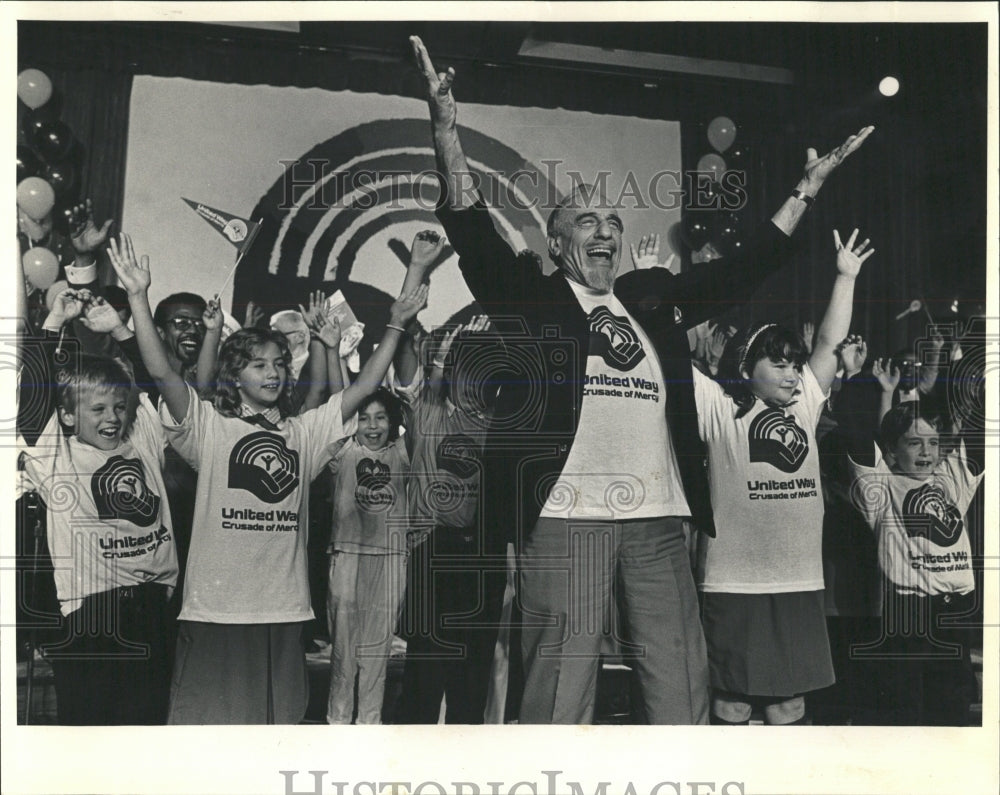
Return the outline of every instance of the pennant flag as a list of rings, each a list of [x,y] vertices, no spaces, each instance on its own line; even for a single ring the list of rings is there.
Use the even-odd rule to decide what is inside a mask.
[[[183,201],[219,233],[223,235],[229,242],[237,248],[240,255],[249,247],[258,232],[259,224],[186,198],[182,197]]]
[[[244,255],[250,248],[260,229],[260,223],[248,220],[182,197],[185,202],[201,217],[228,240],[237,250],[237,257],[225,280],[216,292],[217,298],[233,276]]]

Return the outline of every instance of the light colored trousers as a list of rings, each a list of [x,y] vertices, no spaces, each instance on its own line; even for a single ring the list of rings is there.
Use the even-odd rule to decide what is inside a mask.
[[[641,722],[679,725],[708,723],[709,683],[706,646],[699,617],[698,602],[685,541],[685,521],[675,516],[614,522],[539,518],[519,557],[519,592],[523,609],[522,648],[526,681],[520,711],[520,723],[588,724],[592,722],[602,639],[612,630],[613,595],[617,597],[625,629],[622,641],[624,661],[632,667],[638,686],[638,702],[632,706]]]
[[[406,567],[406,554],[358,554],[347,552],[334,552],[330,557],[327,604],[328,625],[332,644],[330,689],[328,699],[327,722],[331,724],[350,724],[357,699],[357,724],[380,724],[387,666],[404,591]]]

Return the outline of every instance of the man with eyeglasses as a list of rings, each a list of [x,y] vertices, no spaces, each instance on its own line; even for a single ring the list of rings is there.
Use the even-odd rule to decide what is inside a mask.
[[[191,382],[205,336],[205,327],[202,316],[206,308],[206,301],[194,293],[182,292],[173,294],[165,298],[158,304],[154,314],[154,322],[167,348],[171,367]]]
[[[437,73],[419,37],[410,37],[417,65],[425,80],[436,156],[447,201],[437,210],[471,293],[491,318],[516,317],[537,343],[537,376],[512,359],[510,369],[528,376],[508,378],[501,386],[484,460],[483,538],[488,547],[496,535],[507,535],[517,545],[524,681],[519,722],[585,724],[593,721],[599,657],[616,601],[626,629],[622,645],[636,681],[632,711],[638,722],[664,724],[708,723],[708,657],[685,542],[689,518],[705,533],[715,534],[698,430],[686,330],[749,298],[756,287],[790,257],[789,237],[826,178],[872,131],[867,127],[822,158],[810,148],[802,180],[744,255],[701,265],[676,277],[665,268],[633,270],[616,279],[621,260],[624,226],[615,206],[591,186],[579,185],[551,211],[547,226],[548,253],[558,270],[547,276],[520,261],[498,232],[480,195],[469,189],[472,174],[459,142],[452,86],[455,70]],[[553,342],[573,340],[576,360],[560,369]]]

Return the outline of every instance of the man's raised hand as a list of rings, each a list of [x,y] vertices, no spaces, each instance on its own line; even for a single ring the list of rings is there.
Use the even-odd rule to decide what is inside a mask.
[[[851,154],[859,148],[873,131],[875,126],[868,126],[863,128],[856,134],[849,136],[844,143],[820,157],[814,148],[808,148],[807,153],[807,161],[805,167],[805,179],[814,190],[818,189],[829,175]]]
[[[131,239],[127,234],[122,233],[118,245],[112,237],[108,251],[111,263],[122,285],[129,295],[139,295],[147,291],[151,281],[148,255],[142,255],[141,259],[137,261]]]
[[[93,217],[92,201],[88,198],[85,202],[66,210],[65,213],[70,230],[71,241],[75,251],[81,254],[91,253],[103,245],[107,241],[109,232],[113,221],[109,218],[99,229],[95,223]]]
[[[457,108],[451,92],[451,87],[455,77],[455,71],[450,66],[446,72],[436,72],[426,49],[421,39],[417,36],[410,36],[410,41],[413,51],[416,64],[424,78],[428,102],[430,108],[432,121],[435,125],[454,126],[457,118]]]

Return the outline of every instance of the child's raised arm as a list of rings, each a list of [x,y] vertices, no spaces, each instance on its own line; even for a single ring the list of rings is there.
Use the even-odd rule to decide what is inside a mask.
[[[155,327],[148,299],[148,291],[151,281],[148,256],[143,255],[140,261],[136,259],[132,242],[128,235],[122,234],[118,246],[112,238],[108,251],[111,262],[121,283],[128,295],[137,340],[142,358],[172,416],[179,421],[187,415],[189,399],[188,388],[182,377],[172,369],[161,339]]]
[[[427,281],[428,274],[444,249],[446,238],[432,230],[422,230],[415,235],[410,251],[410,258],[401,292],[406,295]],[[401,386],[406,387],[411,384],[418,371],[419,363],[412,345],[404,344],[397,347],[394,363],[396,378]]]
[[[224,322],[224,318],[218,295],[207,302],[202,317],[206,330],[197,361],[195,374],[196,388],[201,396],[210,393],[213,388],[213,380],[215,373]]]
[[[341,392],[345,386],[340,360],[341,333],[339,319],[335,316],[328,319],[324,308],[325,298],[322,291],[315,291],[311,295],[308,309],[300,305],[300,312],[310,332],[309,377],[311,381],[303,405],[303,410],[308,410],[319,406],[326,391],[331,395]]]
[[[852,317],[855,281],[863,263],[874,253],[874,249],[865,250],[869,243],[868,238],[855,245],[858,232],[855,228],[846,245],[842,243],[838,231],[834,230],[834,239],[837,252],[837,275],[826,312],[817,332],[814,346],[809,359],[809,364],[823,392],[829,390],[837,370],[836,348],[847,335]]]
[[[343,391],[342,406],[342,415],[345,422],[355,414],[362,400],[376,390],[384,378],[389,366],[392,361],[406,324],[426,305],[429,286],[422,284],[411,292],[402,294],[390,307],[390,317],[380,344],[363,367],[356,381]]]

